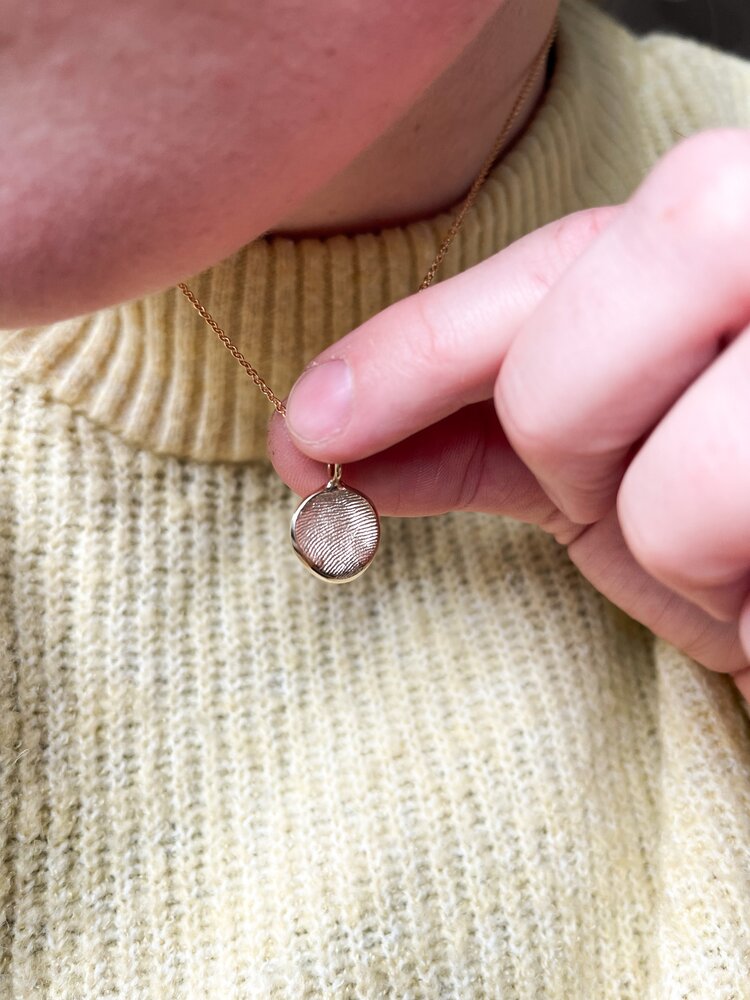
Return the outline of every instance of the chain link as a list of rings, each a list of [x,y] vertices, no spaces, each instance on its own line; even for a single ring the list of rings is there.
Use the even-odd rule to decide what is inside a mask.
[[[242,353],[218,324],[185,283],[180,283],[176,286],[181,290],[204,320],[214,331],[250,377],[281,414],[285,416],[285,406],[283,402],[270,388],[257,371],[247,360]]]
[[[500,134],[483,163],[478,174],[446,234],[434,259],[417,290],[422,291],[432,283],[439,267],[462,224],[466,215],[473,205],[483,184],[524,104],[540,70],[546,60],[557,33],[558,23],[555,19],[541,51],[535,60]],[[177,286],[246,372],[283,417],[286,413],[285,404],[271,389],[185,283],[181,281]]]

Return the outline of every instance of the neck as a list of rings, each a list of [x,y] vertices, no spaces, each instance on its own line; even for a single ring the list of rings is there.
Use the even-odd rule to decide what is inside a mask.
[[[44,395],[69,407],[53,410],[57,421],[75,420],[75,433],[93,441],[86,417],[140,449],[201,461],[267,461],[269,404],[178,289],[169,289],[51,325],[0,331],[0,363],[20,379],[41,385]],[[592,204],[624,202],[652,161],[663,121],[644,129],[642,102],[633,82],[648,55],[638,40],[587,0],[563,0],[553,74],[543,100],[513,146],[492,170],[441,266],[437,279],[445,280],[480,263],[534,229]],[[319,239],[256,238],[230,256],[190,279],[190,286],[276,394],[283,398],[310,360],[379,311],[413,293],[431,263],[454,215],[446,211],[399,228]],[[662,116],[683,113],[675,104],[667,71],[654,85]],[[270,503],[264,488],[247,502]],[[612,94],[622,96],[615,115],[612,110]],[[117,442],[101,439],[107,455]]]
[[[293,237],[330,235],[339,232],[353,233],[409,223],[433,215],[454,205],[468,190],[513,107],[544,42],[555,15],[556,3],[523,5],[515,0],[506,0],[459,56],[429,87],[403,117],[364,152],[268,232]],[[506,152],[534,112],[545,85],[545,73],[541,69],[500,152]]]

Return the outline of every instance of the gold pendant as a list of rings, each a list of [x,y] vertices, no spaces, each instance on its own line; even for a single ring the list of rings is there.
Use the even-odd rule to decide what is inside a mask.
[[[303,499],[291,518],[291,539],[295,551],[307,568],[316,576],[330,583],[341,583],[350,581],[362,574],[372,561],[378,547],[380,535],[379,517],[372,503],[365,495],[341,482],[341,465],[328,463],[329,480],[326,486]]]

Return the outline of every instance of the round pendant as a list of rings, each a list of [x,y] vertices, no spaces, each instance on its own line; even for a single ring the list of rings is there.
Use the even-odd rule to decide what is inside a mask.
[[[370,564],[377,550],[380,534],[379,517],[373,505],[364,494],[340,482],[341,467],[337,464],[328,466],[330,479],[326,486],[304,499],[294,513],[291,522],[291,539],[295,552],[310,571],[318,577],[332,583],[348,582],[361,575]]]

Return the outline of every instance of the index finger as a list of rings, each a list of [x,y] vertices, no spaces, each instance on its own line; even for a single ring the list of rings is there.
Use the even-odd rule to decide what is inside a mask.
[[[389,306],[328,348],[308,366],[293,387],[287,402],[286,425],[296,447],[310,457],[325,462],[348,462],[372,455],[474,402],[491,397],[500,364],[517,329],[571,262],[576,259],[618,212],[620,205],[582,210],[545,225],[472,268]]]

